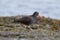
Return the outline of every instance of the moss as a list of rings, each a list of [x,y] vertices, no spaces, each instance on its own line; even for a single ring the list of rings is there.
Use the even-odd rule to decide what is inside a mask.
[[[4,26],[4,24],[0,23],[0,26]]]
[[[20,16],[16,16],[14,17],[12,16],[12,17],[0,17],[0,25],[2,27],[2,26],[5,26],[1,29],[4,30],[4,28],[6,28],[7,27],[8,29],[5,29],[5,31],[11,31],[12,30],[12,31],[16,31],[16,30],[19,31],[19,29],[15,29],[19,27],[21,28],[22,27],[22,29],[20,29],[20,32],[21,30],[26,30],[27,28],[24,27],[24,25],[21,24],[19,26],[18,23],[13,23],[14,20],[14,18],[20,18]],[[60,31],[60,20],[57,20],[57,19],[46,18],[45,17],[43,19],[37,19],[40,24],[39,24],[40,26],[39,27],[37,26],[32,28],[33,30],[38,30],[42,28],[42,29],[45,28],[46,24],[49,24],[51,28],[51,30],[55,31],[54,30],[57,30]],[[27,25],[26,27],[28,27]],[[15,27],[16,27],[16,28]]]

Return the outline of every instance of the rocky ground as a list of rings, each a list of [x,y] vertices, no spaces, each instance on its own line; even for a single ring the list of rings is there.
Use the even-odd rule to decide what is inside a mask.
[[[39,23],[40,24],[27,25],[26,25],[19,23],[13,23],[14,19],[18,19],[22,17],[20,16],[14,16],[10,17],[0,17],[0,40],[56,40],[60,40],[60,20],[48,18],[43,17],[45,18],[41,19],[37,19],[37,20]],[[15,37],[17,39],[14,39]],[[7,38],[8,39],[6,39],[6,38]],[[11,39],[9,39],[9,38],[10,38]],[[21,38],[22,38],[23,39],[21,39]],[[12,39],[12,38],[13,38],[13,39]]]

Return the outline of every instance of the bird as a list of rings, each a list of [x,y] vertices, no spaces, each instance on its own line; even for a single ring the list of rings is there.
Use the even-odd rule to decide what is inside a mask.
[[[42,18],[39,14],[39,12],[34,12],[32,15],[26,16],[23,17],[18,19],[19,20],[14,20],[14,22],[18,22],[23,24],[28,25],[37,23],[37,18]]]

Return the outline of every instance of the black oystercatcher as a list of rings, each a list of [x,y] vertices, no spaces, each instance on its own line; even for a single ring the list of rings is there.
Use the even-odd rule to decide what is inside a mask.
[[[14,20],[14,22],[18,22],[28,25],[33,24],[37,22],[37,18],[40,17],[38,18],[42,18],[39,14],[39,12],[34,12],[33,15],[23,17],[17,20]]]

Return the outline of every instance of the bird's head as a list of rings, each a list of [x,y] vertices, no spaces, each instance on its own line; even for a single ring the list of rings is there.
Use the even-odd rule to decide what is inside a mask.
[[[41,18],[43,17],[39,15],[39,12],[34,12],[33,15],[33,17],[40,18]]]

